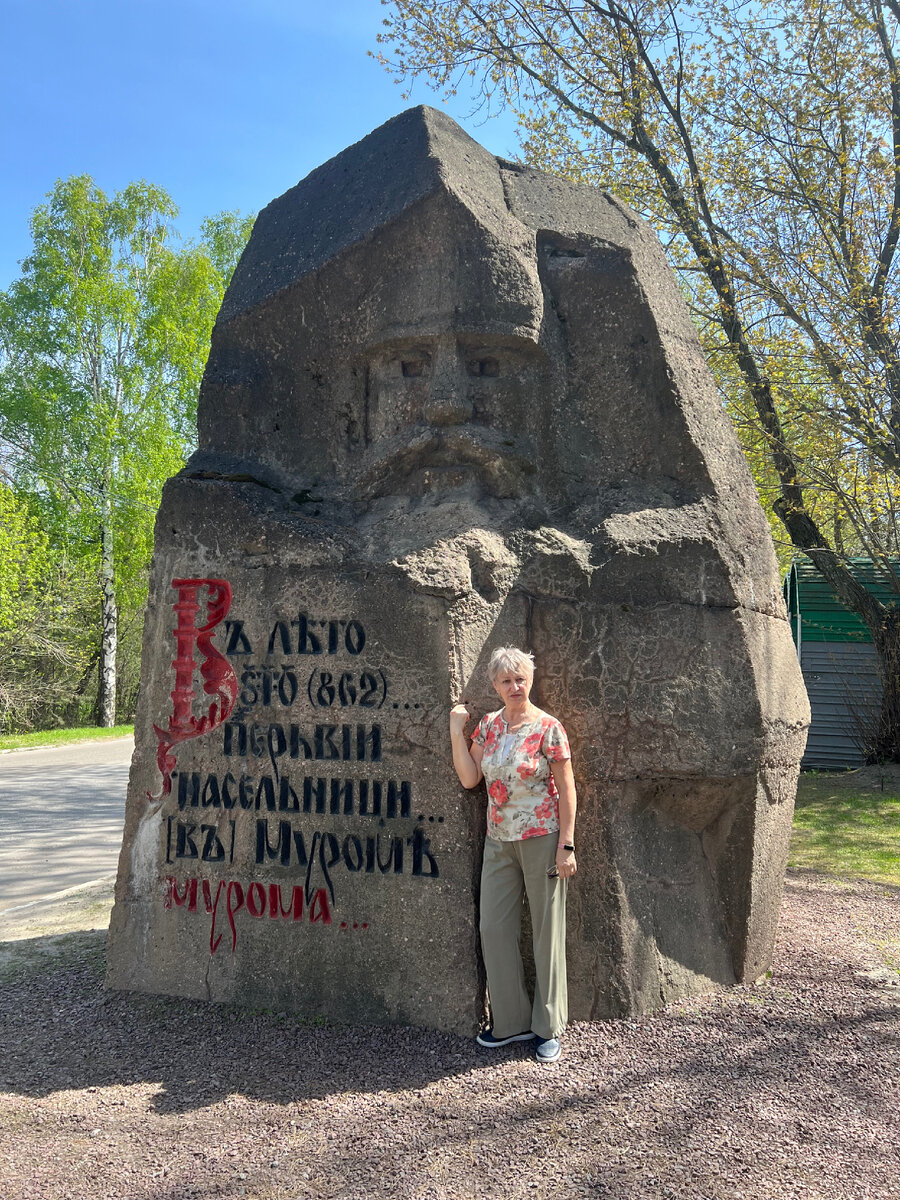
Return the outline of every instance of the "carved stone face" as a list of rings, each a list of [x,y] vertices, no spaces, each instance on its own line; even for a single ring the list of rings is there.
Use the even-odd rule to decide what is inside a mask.
[[[471,331],[391,340],[372,344],[365,355],[363,417],[364,457],[356,494],[372,499],[393,494],[428,496],[458,493],[516,500],[534,492],[537,480],[535,464],[540,454],[540,431],[547,426],[545,408],[547,361],[533,341]]]

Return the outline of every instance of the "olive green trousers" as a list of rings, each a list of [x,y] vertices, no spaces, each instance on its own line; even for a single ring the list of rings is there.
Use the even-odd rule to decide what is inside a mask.
[[[501,1038],[530,1030],[542,1038],[560,1037],[568,1018],[565,939],[567,882],[546,873],[555,863],[558,835],[554,833],[518,841],[504,842],[486,838],[482,873],[480,929],[494,1036]],[[527,894],[532,924],[532,939],[536,978],[533,1004],[528,998],[519,943],[523,894]]]

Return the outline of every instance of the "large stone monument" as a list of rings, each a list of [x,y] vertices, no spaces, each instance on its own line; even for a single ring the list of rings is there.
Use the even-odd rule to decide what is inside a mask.
[[[536,702],[561,718],[571,735],[579,794],[579,877],[570,891],[570,1010],[579,1019],[639,1013],[700,988],[755,978],[769,965],[808,711],[766,523],[659,242],[612,196],[495,159],[438,111],[408,110],[317,170],[261,213],[221,309],[199,401],[200,450],[166,488],[158,520],[134,758],[109,950],[110,986],[282,1007],[343,1020],[416,1023],[471,1035],[484,1009],[476,920],[485,796],[459,788],[448,751],[447,710],[461,696],[495,708],[484,667],[494,645],[515,643],[537,654]]]

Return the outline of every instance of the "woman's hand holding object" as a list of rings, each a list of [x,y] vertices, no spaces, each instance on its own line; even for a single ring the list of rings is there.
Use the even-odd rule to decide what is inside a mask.
[[[560,878],[569,878],[575,875],[577,871],[577,862],[574,850],[566,850],[561,846],[557,849],[556,858],[556,864],[557,872]]]

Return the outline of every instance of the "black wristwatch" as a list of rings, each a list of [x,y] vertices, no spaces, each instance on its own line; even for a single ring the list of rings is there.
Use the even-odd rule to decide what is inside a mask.
[[[575,845],[568,843],[562,843],[558,845],[558,849],[563,849],[567,851],[575,852]]]

